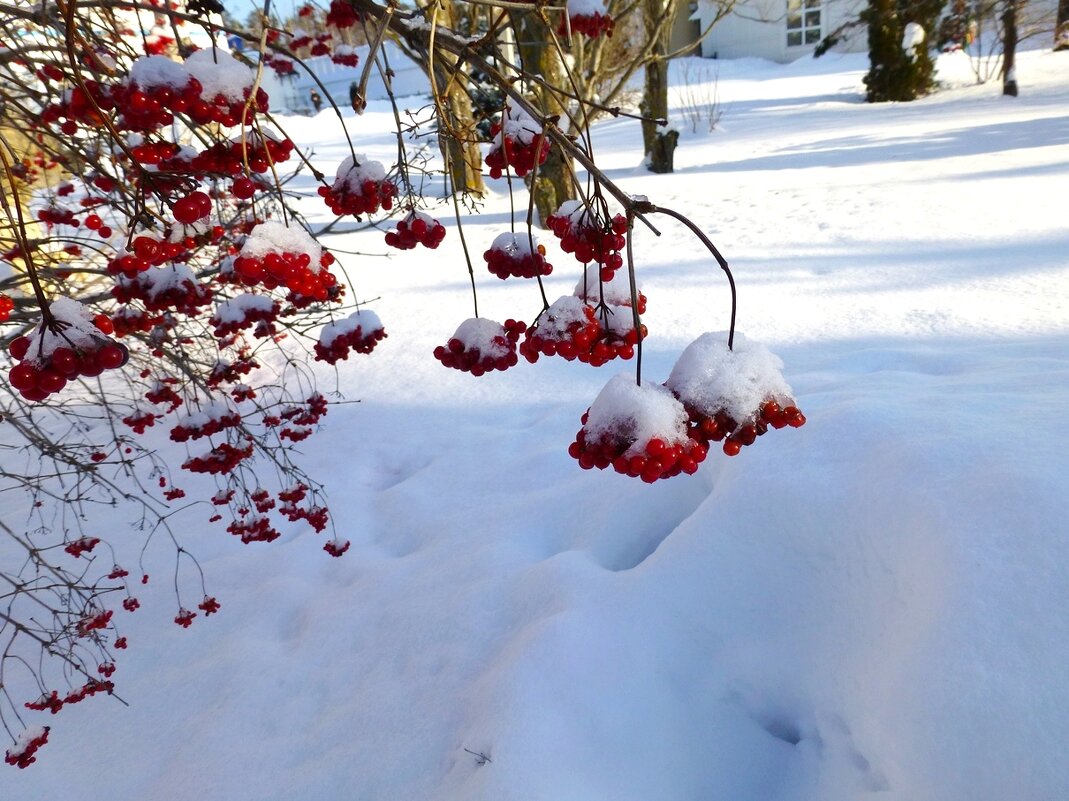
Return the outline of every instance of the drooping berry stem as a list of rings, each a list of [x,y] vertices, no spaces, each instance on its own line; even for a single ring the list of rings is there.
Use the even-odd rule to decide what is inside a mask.
[[[729,332],[727,345],[729,350],[733,349],[736,316],[737,298],[735,283],[727,262],[712,242],[699,227],[688,218],[681,214],[670,209],[649,204],[639,204],[639,210],[648,212],[665,214],[683,223],[697,236],[712,254],[728,278],[731,294],[731,310]]]

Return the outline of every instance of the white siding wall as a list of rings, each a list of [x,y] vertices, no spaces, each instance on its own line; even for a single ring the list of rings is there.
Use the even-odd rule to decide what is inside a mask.
[[[717,23],[703,43],[701,52],[704,57],[734,58],[755,57],[784,62],[811,55],[817,43],[811,42],[795,46],[788,46],[787,15],[788,0],[741,0],[733,12]],[[825,0],[821,7],[819,36],[822,38],[843,23],[854,18],[864,5],[865,0]],[[856,29],[847,41],[836,49],[853,51],[864,50],[867,46],[864,29]],[[694,16],[704,30],[715,15],[714,8],[710,3],[700,0]]]

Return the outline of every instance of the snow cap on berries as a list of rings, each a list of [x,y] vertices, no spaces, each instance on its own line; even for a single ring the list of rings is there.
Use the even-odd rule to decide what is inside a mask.
[[[459,340],[463,344],[466,351],[478,350],[483,357],[496,358],[507,355],[514,351],[511,347],[505,330],[501,324],[495,321],[483,318],[470,318],[461,323],[452,338]]]
[[[585,309],[587,304],[580,298],[573,296],[562,296],[547,309],[537,323],[537,330],[541,336],[548,338],[562,338],[568,335],[570,326],[577,323],[581,325],[585,324],[588,319]]]
[[[722,410],[735,420],[742,420],[752,416],[765,400],[771,397],[783,406],[792,403],[792,390],[781,374],[783,362],[763,345],[749,340],[736,331],[732,351],[727,348],[727,332],[704,333],[682,352],[665,385],[685,402],[703,414],[713,415]]]
[[[250,313],[266,315],[272,314],[275,301],[270,296],[247,293],[243,293],[218,304],[212,318],[213,324],[239,324],[246,320]]]
[[[342,337],[346,337],[358,329],[367,334],[374,331],[382,330],[383,326],[379,317],[373,310],[362,310],[354,313],[345,319],[329,322],[321,329],[319,342],[325,349],[330,349],[336,340]]]
[[[129,71],[129,77],[132,83],[136,83],[141,89],[146,90],[162,87],[167,87],[173,89],[181,89],[189,82],[190,73],[186,66],[167,57],[158,55],[150,55],[137,58],[132,64]]]
[[[615,271],[611,280],[599,283],[601,268],[599,263],[595,262],[587,265],[584,277],[580,279],[575,288],[573,295],[590,303],[596,304],[602,301],[607,305],[616,306],[631,306],[632,300],[629,278],[625,272]]]
[[[519,234],[506,232],[497,236],[491,245],[491,249],[501,251],[513,257],[530,256],[538,247],[538,239],[525,233]]]
[[[232,103],[243,101],[245,90],[251,90],[254,82],[254,74],[250,68],[235,59],[228,53],[217,48],[206,48],[193,53],[183,62],[190,75],[198,80],[202,87],[202,97],[213,99],[220,94],[228,101]]]
[[[73,347],[86,350],[97,350],[103,338],[102,331],[93,323],[94,315],[88,308],[73,299],[65,297],[57,297],[49,306],[50,312],[57,321],[66,325],[60,335],[44,327],[43,321],[29,336],[29,345],[25,361],[31,364],[45,364],[55,349]]]
[[[243,244],[240,252],[241,256],[260,259],[271,253],[306,253],[310,256],[309,270],[315,273],[320,272],[320,259],[322,255],[322,247],[305,229],[298,226],[287,226],[279,221],[269,220],[255,226]]]
[[[647,444],[651,439],[659,439],[669,446],[686,444],[688,440],[687,428],[688,416],[682,404],[662,385],[647,382],[639,387],[629,374],[620,374],[610,379],[590,407],[584,429],[588,443],[623,435],[634,442],[623,456],[642,455]]]
[[[337,169],[334,187],[339,188],[344,187],[357,194],[362,193],[365,181],[382,182],[386,177],[386,169],[380,162],[371,160],[361,154],[357,154],[355,161],[352,156],[346,157]]]
[[[495,142],[498,147],[502,145],[505,137],[511,138],[515,142],[524,145],[530,145],[541,135],[543,130],[541,125],[523,109],[517,106],[507,105],[504,112],[501,123],[501,129],[496,138]]]

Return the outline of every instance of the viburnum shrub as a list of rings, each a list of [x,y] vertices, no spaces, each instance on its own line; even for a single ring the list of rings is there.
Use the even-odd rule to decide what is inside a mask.
[[[289,31],[263,17],[263,35],[246,34],[207,14],[213,3],[116,0],[0,5],[0,95],[4,144],[0,151],[0,349],[5,359],[0,399],[4,453],[27,454],[25,474],[4,473],[29,499],[26,521],[0,520],[11,564],[0,565],[4,589],[0,626],[0,723],[10,737],[4,762],[24,769],[49,742],[49,720],[70,705],[115,691],[125,651],[140,644],[122,632],[128,614],[146,615],[139,593],[174,593],[163,623],[194,631],[223,607],[181,531],[196,514],[251,548],[303,532],[332,558],[351,550],[348,532],[335,527],[322,485],[301,468],[296,446],[314,435],[333,405],[319,385],[354,354],[371,354],[388,334],[347,277],[362,257],[330,243],[345,226],[311,226],[300,214],[290,182],[302,172],[316,182],[320,200],[373,250],[395,249],[437,248],[453,226],[472,285],[474,311],[426,357],[478,377],[556,356],[595,367],[634,358],[635,376],[615,375],[591,405],[568,452],[585,468],[608,469],[649,482],[696,471],[715,441],[732,456],[771,428],[799,427],[805,422],[772,354],[734,332],[735,288],[726,262],[697,226],[678,213],[624,192],[599,169],[590,143],[589,118],[606,109],[513,64],[497,35],[475,39],[429,19],[427,9],[368,0],[332,0],[325,15],[328,30],[315,30],[317,8],[303,5]],[[479,112],[491,126],[484,166],[513,193],[527,191],[552,153],[577,179],[545,221],[554,237],[535,239],[533,197],[524,226],[515,212],[506,233],[469,245],[461,225],[478,200],[457,176],[479,169],[477,122],[455,112],[466,81],[449,80],[430,94],[440,161],[411,145],[430,130],[391,101],[398,153],[391,165],[369,160],[346,138],[342,163],[327,163],[288,135],[280,103],[263,89],[263,69],[284,73],[306,69],[306,54],[355,65],[357,26],[373,44],[392,36],[445,75],[471,69],[495,106]],[[704,335],[686,349],[664,385],[641,381],[647,298],[638,288],[631,240],[659,214],[680,221],[708,247],[732,285],[732,322],[726,334]],[[532,302],[500,323],[479,315],[474,253],[498,279],[528,279]],[[612,32],[612,16],[598,3],[573,0],[565,7],[531,6],[557,29],[594,38]],[[565,263],[553,242],[577,260],[575,291],[550,303],[542,279]],[[95,509],[126,508],[138,526],[120,537],[94,517]],[[364,62],[380,68],[388,94],[392,76],[384,53],[361,51]],[[173,583],[149,580],[160,557],[173,560]],[[245,38],[244,53],[230,54],[218,33]],[[358,85],[350,105],[363,109],[365,87]]]

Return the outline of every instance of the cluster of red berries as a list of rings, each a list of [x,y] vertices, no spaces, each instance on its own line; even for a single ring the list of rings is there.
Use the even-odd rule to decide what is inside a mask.
[[[164,85],[142,87],[135,80],[111,87],[110,98],[114,108],[121,114],[116,127],[133,131],[150,132],[171,124],[175,113],[192,113],[192,109],[201,103],[202,85],[194,77],[188,76],[186,82],[181,88]]]
[[[161,317],[128,305],[122,307],[112,314],[112,318],[116,337],[128,336],[132,334],[148,332],[161,322]]]
[[[254,504],[256,511],[262,514],[266,513],[275,507],[275,500],[270,497],[270,495],[266,489],[259,488],[249,495],[249,499]]]
[[[197,439],[215,434],[227,428],[241,425],[241,415],[236,412],[230,411],[214,416],[208,416],[208,419],[187,425],[179,424],[170,430],[170,439],[176,442],[184,442]]]
[[[322,394],[315,392],[307,400],[304,405],[292,405],[280,412],[280,419],[301,426],[313,425],[317,423],[328,413],[328,402]]]
[[[350,541],[346,539],[335,538],[327,542],[322,549],[333,557],[340,557],[350,549]]]
[[[35,754],[40,747],[47,743],[48,739],[49,727],[45,726],[36,733],[25,739],[21,738],[13,747],[5,752],[5,763],[24,769],[37,760]]]
[[[10,384],[27,400],[40,401],[52,394],[60,392],[69,381],[80,376],[95,377],[109,369],[115,369],[124,365],[128,359],[128,351],[123,345],[103,336],[92,340],[92,346],[84,343],[78,346],[55,348],[48,356],[27,359],[30,343],[29,338],[22,336],[13,340],[9,348],[10,354],[18,363],[11,368],[8,375]]]
[[[251,95],[250,88],[244,88],[241,100],[232,101],[222,94],[206,99],[202,97],[189,107],[188,116],[198,125],[206,125],[214,122],[226,127],[231,127],[241,124],[251,124],[254,114],[267,112],[269,108],[269,97],[262,88],[258,88],[250,106],[246,109],[246,105]]]
[[[37,701],[27,702],[23,705],[29,709],[36,711],[48,711],[55,716],[64,706],[78,703],[101,692],[112,693],[115,685],[110,681],[103,681],[90,677],[85,684],[68,692],[66,696],[60,698],[58,692],[54,690],[41,696]],[[116,671],[113,663],[104,663],[97,668],[107,679]]]
[[[254,303],[235,303],[235,301],[226,301],[218,307],[211,320],[214,330],[214,335],[220,339],[251,327],[258,322],[272,323],[277,317],[281,309],[280,303],[262,295],[244,295],[235,300],[243,298],[251,298],[260,302]]]
[[[560,242],[562,250],[573,254],[580,263],[596,262],[601,265],[601,280],[611,280],[614,272],[622,266],[623,260],[620,251],[626,246],[627,219],[621,215],[615,215],[609,223],[602,223],[597,216],[584,207],[581,201],[567,201],[553,214],[549,215],[546,222]]]
[[[144,434],[146,428],[152,428],[160,416],[148,411],[135,411],[122,418],[123,423],[133,429],[135,434]]]
[[[14,301],[7,295],[0,293],[0,323],[7,321],[14,308]]]
[[[293,503],[287,503],[279,507],[279,512],[291,522],[303,519],[317,532],[321,532],[327,526],[329,515],[328,509],[320,506],[311,506],[307,508],[298,507]]]
[[[76,630],[79,637],[88,637],[93,631],[106,629],[113,615],[113,610],[103,610],[88,614],[79,620],[76,626]]]
[[[184,628],[189,628],[197,614],[185,608],[180,608],[178,613],[174,619],[174,622],[178,625]]]
[[[291,59],[281,56],[267,54],[263,59],[264,64],[274,70],[278,76],[286,76],[296,74],[296,69],[294,63]]]
[[[326,18],[327,25],[332,25],[340,29],[345,29],[355,26],[360,20],[360,16],[353,8],[351,4],[346,0],[332,0]]]
[[[205,617],[218,612],[221,606],[217,600],[214,597],[206,596],[204,598],[198,606],[204,613]]]
[[[108,262],[107,269],[110,274],[133,278],[139,273],[147,271],[151,266],[158,266],[174,260],[182,255],[186,249],[183,243],[164,241],[143,234],[134,237],[131,245],[132,251],[115,257]]]
[[[173,202],[172,213],[177,222],[188,225],[209,216],[212,210],[212,200],[205,192],[195,191]]]
[[[136,611],[140,606],[139,600],[135,597],[126,597],[122,602],[122,606],[125,611],[132,613]]]
[[[297,297],[310,298],[319,301],[327,301],[338,280],[328,269],[335,261],[333,254],[324,251],[313,269],[311,255],[306,252],[268,252],[263,257],[239,256],[234,260],[233,268],[247,286],[263,285],[268,289],[284,286]]]
[[[100,538],[84,536],[70,542],[65,546],[64,550],[73,557],[78,558],[84,553],[89,553],[101,542]]]
[[[567,22],[562,18],[558,31],[558,35],[567,35],[569,25],[572,34],[581,34],[593,39],[604,33],[608,37],[612,36],[615,23],[612,17],[598,12],[591,14],[585,14],[569,15]]]
[[[328,324],[321,333],[319,342],[314,344],[315,360],[334,364],[339,360],[347,360],[350,351],[365,354],[370,353],[387,335],[380,324],[374,323],[366,327],[358,324],[353,328],[346,330],[347,320],[340,323]]]
[[[67,225],[73,227],[80,227],[81,221],[75,217],[74,212],[67,208],[54,205],[38,210],[36,214],[38,220],[45,223],[49,229],[56,225]]]
[[[92,231],[96,231],[98,236],[102,239],[111,239],[112,231],[110,225],[105,225],[99,214],[90,214],[85,219],[85,227]]]
[[[228,525],[227,530],[232,535],[239,536],[243,544],[248,544],[252,542],[271,542],[280,537],[280,533],[271,526],[266,516],[255,516],[244,520],[235,520]]]
[[[402,250],[414,249],[417,244],[421,244],[430,249],[436,249],[445,237],[446,230],[439,221],[423,213],[413,210],[404,218],[396,223],[396,229],[385,234],[385,244]]]
[[[518,360],[516,349],[520,337],[527,329],[525,322],[508,319],[502,324],[478,318],[464,322],[446,346],[437,346],[432,355],[445,366],[478,376],[496,370],[503,371],[517,364]]]
[[[235,141],[215,143],[192,159],[190,166],[194,171],[234,176],[244,174],[246,158],[250,172],[259,174],[266,173],[272,165],[287,161],[290,157],[295,146],[290,138],[278,139],[268,136],[252,136],[246,135],[243,142],[240,138]],[[238,191],[238,185],[235,181],[234,195],[241,199],[247,199],[253,195],[251,191],[246,194]]]
[[[490,248],[483,255],[490,273],[502,279],[510,277],[529,278],[552,274],[553,267],[545,258],[545,246],[536,243],[532,251],[531,240],[526,236],[507,233],[497,236]]]
[[[340,45],[335,48],[331,55],[331,59],[334,63],[355,68],[359,62],[359,54],[349,47],[345,45]]]
[[[356,184],[341,177],[330,187],[320,186],[317,191],[334,214],[338,216],[349,214],[356,216],[375,213],[380,207],[388,211],[392,208],[397,189],[393,183],[385,179],[377,180],[368,178]]]
[[[223,443],[211,449],[206,455],[189,458],[182,464],[182,468],[195,473],[220,474],[231,472],[240,462],[252,456],[254,446],[250,444],[242,448],[237,447],[227,443]]]
[[[155,273],[138,273],[134,279],[123,280],[115,284],[111,290],[112,297],[125,304],[138,299],[149,312],[164,312],[173,310],[192,316],[198,314],[199,308],[211,304],[212,296],[210,289],[196,282],[191,271],[184,265],[177,264]]]
[[[724,410],[719,410],[712,414],[705,414],[685,403],[691,423],[691,435],[707,444],[712,441],[723,442],[723,452],[730,456],[738,455],[743,447],[751,445],[771,427],[778,430],[788,426],[796,428],[803,426],[806,421],[801,411],[794,405],[781,406],[775,399],[767,399],[749,420],[740,424]]]
[[[555,302],[527,332],[524,340],[519,346],[519,352],[531,363],[536,363],[541,355],[553,356],[558,355],[569,361],[577,359],[589,363],[594,343],[601,337],[602,329],[593,307],[574,297],[566,297]]]
[[[670,444],[666,439],[655,437],[636,447],[635,439],[627,434],[627,427],[623,426],[617,431],[607,431],[596,441],[588,441],[586,429],[580,429],[568,450],[569,455],[578,461],[583,469],[606,469],[611,465],[616,472],[641,479],[647,483],[676,476],[682,473],[693,474],[707,455],[707,447],[696,440],[687,438],[684,442]],[[585,413],[581,421],[585,425],[588,417]]]
[[[40,120],[46,125],[58,122],[61,118],[65,120],[60,127],[64,134],[71,135],[77,132],[79,123],[92,127],[103,126],[104,120],[101,112],[106,112],[114,108],[114,103],[109,90],[92,79],[84,80],[84,89],[80,86],[75,86],[65,93],[60,101],[43,108]]]
[[[508,168],[519,177],[524,177],[538,165],[543,164],[548,156],[551,144],[549,138],[539,130],[535,132],[525,131],[529,136],[518,137],[505,133],[491,147],[485,158],[491,178],[499,179]],[[501,123],[494,123],[491,129],[491,136],[498,136],[502,131]]]
[[[159,382],[157,386],[145,393],[145,398],[150,402],[157,405],[169,405],[168,411],[173,411],[184,403],[180,397],[166,382]]]
[[[240,381],[242,377],[247,375],[260,366],[256,360],[246,353],[241,353],[235,361],[229,362],[222,360],[218,361],[206,381],[207,386],[214,387],[225,382],[235,382]]]

